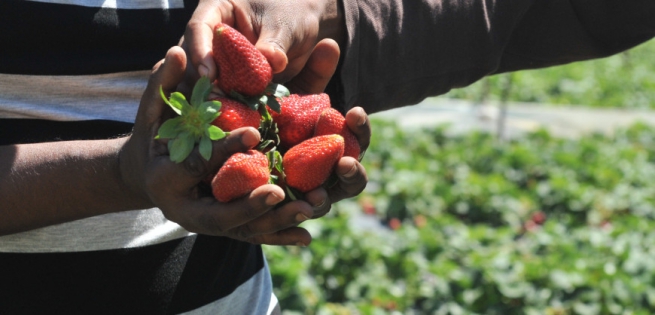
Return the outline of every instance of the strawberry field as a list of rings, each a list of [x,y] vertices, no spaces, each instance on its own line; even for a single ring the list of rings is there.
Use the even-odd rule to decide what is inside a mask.
[[[655,129],[638,124],[611,137],[589,135],[579,140],[554,139],[545,131],[530,134],[522,141],[500,144],[490,135],[477,133],[449,138],[441,128],[416,132],[403,131],[391,123],[375,122],[377,134],[365,159],[370,181],[367,191],[355,200],[340,202],[326,218],[306,223],[315,238],[308,248],[266,247],[278,295],[284,308],[304,314],[347,314],[355,310],[365,314],[398,312],[402,314],[545,314],[591,314],[652,314],[655,310],[655,252],[651,245],[655,242],[655,180]]]
[[[580,62],[562,66],[530,71],[522,71],[511,74],[511,82],[508,82],[509,75],[505,74],[489,77],[463,89],[452,90],[446,97],[465,99],[476,101],[482,99],[497,100],[503,95],[503,91],[507,90],[509,99],[513,101],[573,105],[583,105],[595,107],[644,108],[655,109],[655,65],[652,61],[652,57],[655,53],[655,41],[652,40],[626,52],[603,59]]]
[[[370,181],[366,191],[356,198],[338,203],[326,217],[302,223],[315,237],[309,248],[264,246],[273,276],[275,291],[286,314],[649,314],[655,313],[655,182],[655,127],[636,124],[611,136],[589,134],[577,139],[554,138],[546,131],[538,131],[509,142],[499,142],[490,134],[474,132],[457,136],[449,134],[447,125],[418,130],[404,130],[389,121],[374,121],[372,142],[363,162],[368,172]],[[642,75],[644,86],[639,86],[635,77],[616,76],[605,85],[609,89],[633,82],[635,90],[621,92],[613,102],[627,106],[634,97],[647,100],[633,106],[652,107],[655,103],[655,69],[641,54],[655,46],[650,43],[634,50],[631,55],[522,74],[548,81],[557,76],[584,70],[592,77],[615,58],[643,63],[629,71],[648,71],[650,76]],[[568,103],[610,106],[588,95]],[[513,81],[516,86],[531,82],[517,73]],[[477,95],[479,85],[462,94]],[[496,95],[492,87],[489,98]],[[519,87],[513,90],[528,93]]]

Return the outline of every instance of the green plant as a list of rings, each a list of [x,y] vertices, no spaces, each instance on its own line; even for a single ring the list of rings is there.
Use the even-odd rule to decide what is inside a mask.
[[[356,198],[339,202],[325,218],[302,223],[315,238],[308,248],[264,247],[271,267],[276,293],[286,313],[308,314],[652,314],[655,310],[655,252],[650,246],[655,240],[655,163],[655,128],[639,123],[612,136],[588,135],[576,140],[555,138],[542,129],[514,141],[499,143],[491,135],[475,132],[459,136],[449,136],[447,126],[408,132],[387,121],[373,121],[374,138],[364,160],[370,181],[366,191]]]
[[[651,109],[655,107],[655,65],[652,61],[652,57],[655,52],[655,41],[650,41],[628,51],[606,58],[573,63],[565,65],[542,69],[520,71],[512,74],[512,86],[508,96],[508,101],[570,105],[583,105],[595,107],[614,108],[630,108]],[[484,99],[498,101],[506,88],[504,78],[505,74],[488,77],[463,89],[455,89],[448,93],[446,97],[472,100],[477,101]]]

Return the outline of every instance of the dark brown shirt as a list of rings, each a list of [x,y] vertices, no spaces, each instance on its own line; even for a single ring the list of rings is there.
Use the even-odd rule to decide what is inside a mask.
[[[427,97],[443,94],[454,88],[465,87],[486,76],[502,72],[545,67],[607,56],[629,49],[655,36],[655,1],[650,0],[405,0],[343,0],[348,36],[339,75],[341,105],[346,109],[361,105],[370,113],[417,103]]]

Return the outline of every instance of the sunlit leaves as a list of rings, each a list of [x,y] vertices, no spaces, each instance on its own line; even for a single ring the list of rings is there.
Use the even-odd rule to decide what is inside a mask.
[[[590,135],[577,140],[555,138],[543,130],[527,135],[522,140],[500,144],[491,136],[477,133],[447,137],[447,129],[403,130],[392,124],[373,120],[373,140],[364,162],[370,181],[362,197],[337,203],[326,217],[304,223],[314,238],[307,249],[266,247],[278,297],[288,310],[314,314],[338,311],[369,314],[442,314],[459,312],[470,314],[655,314],[655,249],[655,149],[655,128],[640,124],[618,131],[614,137]],[[365,214],[362,207],[365,200],[374,208],[375,214]],[[391,230],[390,218],[400,218],[400,228]],[[537,211],[545,214],[545,222],[535,225]]]

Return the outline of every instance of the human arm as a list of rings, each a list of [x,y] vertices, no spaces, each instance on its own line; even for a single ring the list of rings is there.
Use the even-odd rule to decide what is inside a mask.
[[[214,144],[214,153],[209,161],[201,160],[197,151],[192,154],[192,158],[180,164],[171,163],[164,142],[153,139],[165,115],[166,107],[159,94],[160,85],[168,92],[172,91],[182,78],[187,60],[181,48],[172,48],[167,55],[166,62],[158,64],[143,95],[132,134],[128,137],[109,140],[70,141],[6,146],[0,148],[1,169],[0,195],[3,205],[0,209],[0,234],[8,234],[111,212],[124,211],[158,206],[166,217],[193,232],[225,236],[248,241],[260,235],[287,229],[297,224],[296,215],[312,216],[310,207],[301,203],[289,204],[279,208],[272,218],[262,219],[284,196],[282,190],[273,185],[258,188],[246,198],[227,204],[222,204],[202,195],[197,185],[208,173],[210,169],[217,169],[232,153],[249,149],[259,142],[259,133],[251,128],[240,129]],[[275,244],[295,244],[309,241],[307,232],[299,228],[263,240]]]
[[[200,3],[188,25],[182,44],[189,53],[191,70],[199,69],[191,76],[208,73],[210,78],[215,75],[215,66],[211,54],[211,43],[213,27],[220,22],[232,25],[249,38],[267,58],[276,74],[274,81],[283,83],[294,93],[319,93],[324,91],[326,86],[336,69],[340,51],[338,42],[344,39],[345,32],[343,20],[337,1],[316,1],[296,2],[261,0],[263,1],[204,1]],[[327,190],[322,189],[306,194],[306,201],[314,206],[314,217],[323,216],[330,208],[332,203],[357,195],[364,189],[368,180],[364,168],[356,159],[344,158],[338,164],[336,173],[341,177],[337,184]],[[368,146],[370,138],[370,124],[365,111],[359,107],[345,114],[348,124],[359,139],[361,149],[365,150]],[[315,84],[305,78],[315,76],[320,72],[325,72],[318,77],[324,84]],[[287,32],[293,32],[293,36],[288,36]],[[296,18],[287,20],[291,15]]]
[[[335,172],[339,180],[332,186],[325,188],[319,188],[305,194],[306,201],[313,206],[313,218],[318,218],[329,212],[331,205],[341,200],[353,197],[362,192],[368,183],[368,179],[365,168],[358,160],[351,157],[343,157],[338,161]],[[324,91],[336,68],[339,57],[339,48],[338,43],[330,39],[323,39],[317,44],[303,69],[287,84],[291,90],[306,93],[319,93]],[[370,143],[371,133],[371,126],[367,114],[362,107],[353,107],[345,115],[347,125],[357,138],[363,155]]]
[[[339,81],[344,109],[357,105],[363,106],[369,114],[388,109],[418,103],[427,97],[443,94],[454,88],[467,86],[485,76],[502,72],[545,67],[607,56],[632,47],[655,36],[655,2],[647,0],[633,1],[608,0],[604,1],[561,1],[557,0],[507,1],[439,0],[407,1],[359,1],[343,0],[348,34]]]
[[[3,205],[0,209],[0,235],[9,234],[45,226],[102,214],[120,209],[127,210],[153,207],[150,203],[131,191],[122,181],[118,167],[118,153],[126,138],[101,141],[71,141],[5,146],[0,147],[0,175],[0,199]]]
[[[301,63],[315,40],[324,37],[336,39],[343,54],[340,70],[335,76],[330,93],[336,106],[345,111],[355,106],[362,106],[369,114],[393,108],[418,103],[427,97],[443,94],[454,88],[467,86],[485,76],[503,72],[546,67],[607,56],[626,50],[655,36],[655,2],[647,0],[631,1],[610,0],[598,1],[583,1],[538,0],[518,1],[431,0],[410,1],[390,0],[333,0],[327,5],[313,5],[314,1],[283,1],[252,1],[232,1],[239,8],[236,21],[254,36],[262,28],[257,41],[258,46],[263,52],[272,51],[270,47],[278,47],[287,52],[290,64]],[[205,43],[205,49],[198,49],[199,55],[206,56],[208,49]],[[292,68],[277,77],[293,76]],[[194,36],[195,43],[202,43],[201,39],[210,37]],[[269,60],[279,60],[275,54],[269,53]],[[204,16],[197,12],[195,21],[201,21]],[[294,14],[283,14],[291,9]]]
[[[343,20],[343,13],[339,2],[335,0],[303,1],[249,0],[201,0],[188,24],[182,43],[189,55],[192,70],[197,70],[198,75],[206,75],[210,78],[216,78],[216,67],[212,59],[211,44],[214,28],[219,22],[228,24],[236,28],[250,40],[262,52],[269,62],[275,75],[274,81],[278,83],[286,83],[303,69],[316,44],[324,38],[334,39],[341,48],[345,39],[345,24]]]

